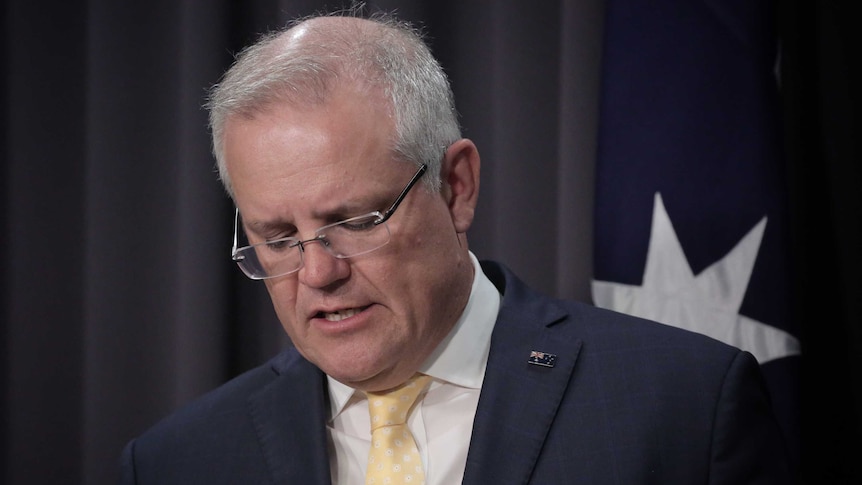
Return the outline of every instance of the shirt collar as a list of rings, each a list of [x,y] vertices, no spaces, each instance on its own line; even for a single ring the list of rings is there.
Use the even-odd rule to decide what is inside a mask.
[[[432,376],[436,380],[467,388],[477,389],[481,388],[490,349],[491,336],[499,309],[501,296],[496,288],[483,272],[477,258],[470,252],[471,261],[474,267],[474,278],[469,299],[461,316],[451,331],[419,369],[419,372]],[[335,417],[351,402],[362,398],[361,393],[354,397],[354,389],[327,376],[331,410],[330,417]]]

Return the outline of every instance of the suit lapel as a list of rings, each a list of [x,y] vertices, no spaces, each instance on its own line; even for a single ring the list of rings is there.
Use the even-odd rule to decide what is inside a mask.
[[[326,412],[328,405],[323,374],[312,365],[293,352],[288,352],[284,362],[274,364],[274,370],[280,374],[271,384],[249,398],[250,413],[274,484],[285,485],[313,483],[318,484],[331,483],[326,432]]]
[[[568,314],[550,300],[532,292],[506,271],[504,300],[494,330],[488,364],[473,429],[463,484],[474,485],[493,483],[524,483],[528,482],[569,381],[582,343],[569,337],[569,333],[555,328]],[[532,351],[554,354],[556,358],[552,368],[528,363]],[[493,271],[485,270],[493,280]]]

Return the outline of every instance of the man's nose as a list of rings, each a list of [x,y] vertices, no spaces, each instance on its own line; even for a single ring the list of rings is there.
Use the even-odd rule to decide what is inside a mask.
[[[307,286],[315,288],[323,288],[350,275],[348,260],[336,258],[328,249],[326,240],[317,239],[304,242],[301,249],[303,253],[303,266],[298,273],[299,281]]]

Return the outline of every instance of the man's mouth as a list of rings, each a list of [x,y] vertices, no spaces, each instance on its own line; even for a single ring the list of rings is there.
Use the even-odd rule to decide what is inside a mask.
[[[337,322],[342,320],[353,316],[363,311],[366,307],[361,308],[355,308],[345,309],[333,312],[322,312],[318,313],[318,318],[323,318],[331,322]]]

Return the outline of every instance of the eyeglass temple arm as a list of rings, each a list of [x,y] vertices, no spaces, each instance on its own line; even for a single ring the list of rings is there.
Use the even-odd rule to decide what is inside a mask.
[[[415,184],[424,174],[428,168],[427,164],[422,164],[419,169],[414,175],[413,177],[388,209],[384,212],[382,217],[374,222],[376,226],[388,220],[395,211],[407,194]]]
[[[234,232],[233,237],[233,242],[231,252],[231,258],[236,259],[237,246],[238,242],[238,208],[236,208],[235,211]]]

